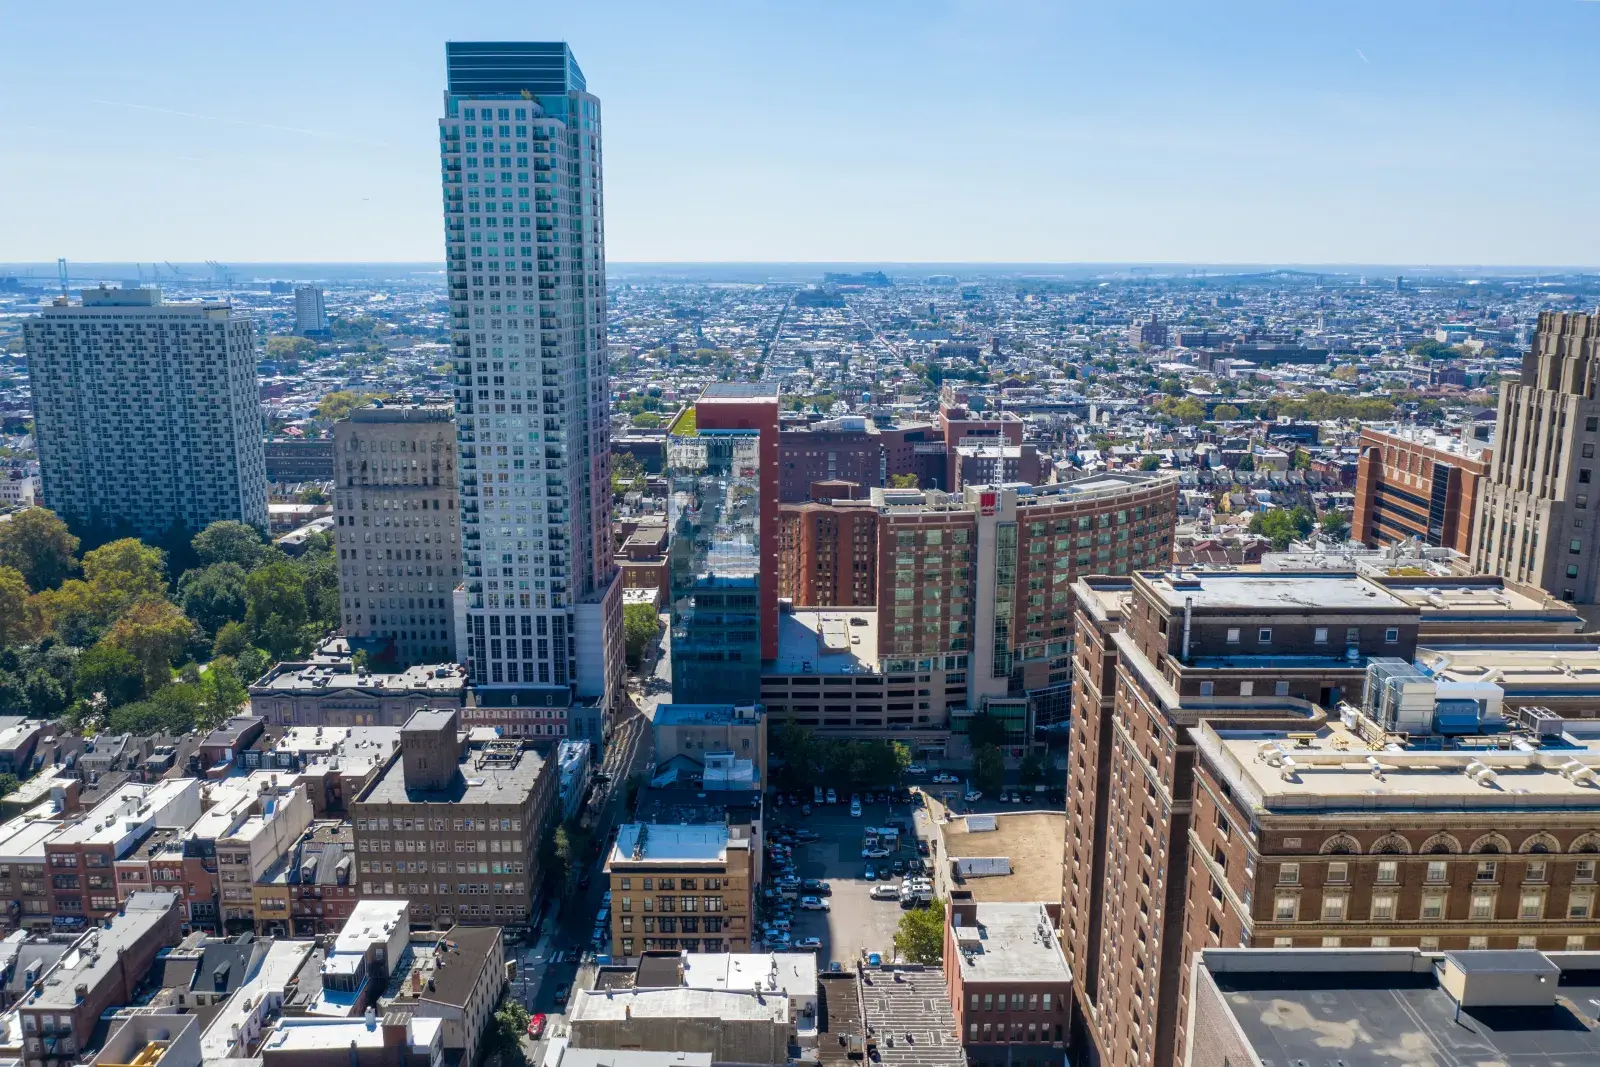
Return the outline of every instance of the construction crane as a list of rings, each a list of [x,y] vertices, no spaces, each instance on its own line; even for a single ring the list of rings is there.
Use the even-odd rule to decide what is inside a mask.
[[[231,291],[233,276],[232,272],[228,270],[226,266],[214,260],[207,260],[206,264],[211,269],[214,283],[224,285]]]
[[[186,277],[183,272],[168,261],[163,261],[165,265],[173,275],[174,279],[181,279]]]
[[[67,294],[69,282],[67,260],[64,256],[58,259],[58,272],[61,292],[64,297]]]

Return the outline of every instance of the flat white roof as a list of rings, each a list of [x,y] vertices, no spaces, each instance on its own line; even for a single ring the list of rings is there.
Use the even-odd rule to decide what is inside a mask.
[[[300,969],[315,947],[312,941],[277,940],[273,942],[256,973],[230,996],[201,1037],[202,1058],[207,1061],[226,1058],[241,1051],[233,1035],[235,1026],[243,1033],[249,1029],[244,1025],[255,1013],[266,1014],[261,1011],[263,999],[272,998],[280,1003],[287,984]]]
[[[725,861],[730,834],[727,825],[648,825],[633,823],[620,827],[609,860],[613,863],[699,861]],[[633,855],[639,845],[639,858]]]
[[[347,1050],[352,1047],[377,1049],[383,1047],[383,1033],[381,1019],[375,1019],[370,1029],[365,1019],[318,1019],[306,1017],[285,1017],[278,1022],[261,1046],[262,1051],[284,1051]],[[409,1025],[409,1039],[413,1048],[425,1048],[433,1044],[442,1028],[443,1019],[413,1016]]]
[[[789,996],[811,996],[817,993],[817,962],[815,953],[687,953],[683,959],[684,986],[694,988],[737,991],[746,990],[780,991]]]
[[[357,903],[336,938],[333,948],[333,953],[362,953],[373,942],[387,941],[397,927],[408,925],[408,900],[362,900]]]
[[[61,828],[62,823],[52,819],[32,819],[22,816],[0,825],[0,860],[11,862],[44,862],[44,843]]]

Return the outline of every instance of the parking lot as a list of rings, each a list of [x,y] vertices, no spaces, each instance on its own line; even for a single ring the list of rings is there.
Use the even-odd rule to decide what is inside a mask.
[[[817,806],[811,816],[803,816],[797,807],[769,808],[770,821],[818,833],[819,840],[794,845],[796,873],[801,878],[816,878],[829,882],[832,890],[827,913],[796,909],[791,920],[793,941],[815,936],[823,943],[817,954],[820,967],[832,962],[848,963],[863,953],[877,953],[892,959],[893,939],[902,911],[898,901],[870,899],[871,888],[884,882],[864,880],[867,863],[880,870],[897,860],[908,861],[917,856],[914,834],[901,836],[901,847],[886,860],[864,860],[861,856],[864,828],[897,819],[922,830],[928,824],[922,819],[913,820],[911,812],[919,810],[903,804],[889,805],[879,802],[864,806],[860,819],[849,816],[848,795],[838,804]],[[892,885],[901,880],[892,876]]]

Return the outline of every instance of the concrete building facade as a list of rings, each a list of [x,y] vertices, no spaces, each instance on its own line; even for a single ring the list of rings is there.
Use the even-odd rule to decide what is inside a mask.
[[[61,297],[40,315],[24,322],[45,505],[73,523],[100,525],[153,538],[179,526],[193,533],[218,520],[237,520],[268,529],[265,459],[255,373],[254,328],[250,316],[224,303],[163,304],[160,289],[84,289],[80,305]]]
[[[1600,541],[1584,523],[1596,498],[1594,475],[1600,464],[1595,454],[1600,442],[1600,317],[1576,313],[1542,312],[1532,347],[1524,356],[1520,380],[1501,385],[1495,450],[1482,486],[1470,556],[1474,569],[1539,586],[1564,599],[1586,605],[1600,598]]]
[[[334,515],[344,633],[356,645],[374,644],[379,654],[408,663],[449,661],[456,649],[452,592],[463,576],[458,505],[456,425],[449,407],[380,404],[355,410],[334,426],[336,479]]]

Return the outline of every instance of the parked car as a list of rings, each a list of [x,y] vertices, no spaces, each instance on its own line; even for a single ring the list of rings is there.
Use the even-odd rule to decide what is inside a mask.
[[[862,858],[869,859],[884,859],[889,857],[891,853],[887,849],[877,848],[864,848],[861,852]]]
[[[920,776],[927,774],[927,767],[921,764],[913,763],[907,767],[907,773],[914,776]]]
[[[916,850],[920,856],[926,856],[930,855],[930,846],[926,840],[919,838],[916,844]]]
[[[921,858],[913,858],[907,865],[908,872],[915,875],[920,875],[925,873],[928,868]]]
[[[797,950],[806,951],[806,950],[815,951],[820,950],[822,946],[821,938],[814,936],[810,936],[795,942],[792,947]]]
[[[862,816],[862,807],[859,799],[851,801],[850,810],[850,816],[858,818]]]
[[[836,791],[832,788],[828,788],[826,791],[826,802],[832,804],[837,802],[837,796]]]
[[[546,1016],[543,1013],[531,1015],[528,1023],[527,1030],[528,1036],[537,1039],[543,1036],[547,1021]]]
[[[570,985],[566,984],[561,984],[555,990],[553,996],[554,1003],[559,1006],[564,1006],[567,1002],[570,992]]]
[[[809,842],[819,840],[820,835],[814,831],[806,829],[802,829],[796,832],[796,840],[800,842]]]
[[[864,880],[871,881],[875,880],[876,876],[875,870],[872,864],[868,863],[865,867],[863,876]]]
[[[964,799],[968,802],[975,802],[982,799],[982,791],[974,789],[969,789],[964,795]]]
[[[831,887],[829,883],[823,880],[817,879],[805,879],[802,884],[802,887],[809,892],[819,895],[831,895]]]
[[[801,809],[804,816],[810,816],[813,810],[812,805],[808,803],[803,804]]]
[[[896,875],[901,875],[905,873],[905,865],[904,861],[896,860],[891,867]]]
[[[886,883],[881,883],[873,887],[869,894],[872,899],[879,900],[897,900],[899,896],[899,891],[897,887]]]
[[[804,896],[799,900],[799,905],[802,910],[821,911],[826,911],[830,910],[830,906],[828,902],[817,896]]]
[[[946,772],[941,772],[933,775],[933,781],[937,783],[948,784],[958,783],[959,779],[956,775]]]

